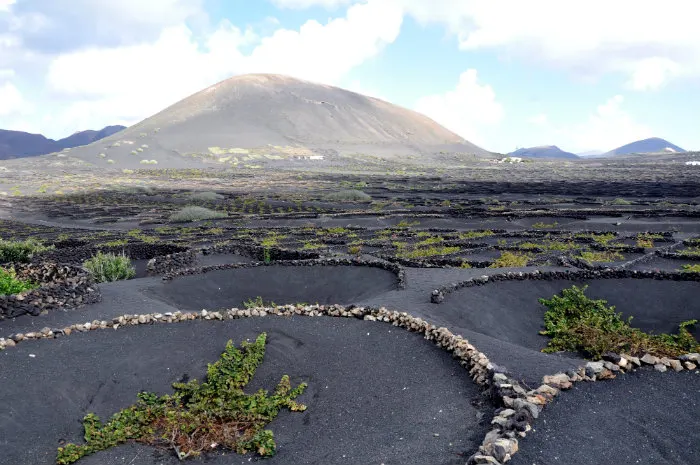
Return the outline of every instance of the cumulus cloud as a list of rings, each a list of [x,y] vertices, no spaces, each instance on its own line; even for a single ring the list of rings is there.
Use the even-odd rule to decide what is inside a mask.
[[[581,151],[595,149],[602,149],[609,150],[634,141],[654,136],[652,129],[646,125],[638,122],[628,113],[623,108],[624,99],[623,95],[617,95],[597,107],[596,111],[583,123],[576,125],[570,129],[566,130],[571,141],[576,150]]]
[[[337,84],[350,70],[380,53],[386,44],[393,42],[399,34],[403,16],[400,7],[395,3],[384,0],[371,0],[366,3],[351,6],[344,17],[333,19],[324,24],[311,20],[302,25],[299,30],[279,29],[269,36],[260,37],[251,30],[242,30],[225,21],[207,35],[197,35],[185,24],[165,28],[156,40],[138,44],[116,47],[93,47],[59,55],[50,64],[46,81],[53,97],[72,100],[50,128],[51,133],[58,135],[84,128],[118,123],[132,124],[189,95],[232,75],[253,72],[281,73],[328,84]]]
[[[607,151],[637,140],[653,137],[655,132],[647,125],[636,121],[624,108],[624,97],[620,95],[615,95],[599,106],[581,123],[564,125],[553,122],[544,114],[537,115],[527,120],[539,128],[540,132],[539,137],[547,141],[557,141],[560,146],[568,150],[578,153],[595,150]]]
[[[642,60],[634,64],[632,74],[628,84],[633,90],[657,90],[664,86],[672,77],[681,73],[681,66],[672,60],[660,57],[655,57]]]
[[[353,0],[272,0],[272,3],[279,8],[302,9],[313,7],[322,7],[327,9],[331,9],[340,6],[346,5],[353,2]]]
[[[437,122],[471,142],[478,144],[484,144],[483,129],[497,124],[504,118],[504,108],[496,99],[496,95],[491,86],[479,83],[477,70],[469,69],[461,74],[456,88],[443,94],[432,95],[423,97],[415,104],[414,109],[428,116]]]
[[[11,82],[7,82],[0,86],[0,117],[4,117],[16,114],[18,114],[23,111],[25,103],[21,93]]]
[[[20,35],[23,43],[27,49],[42,53],[56,53],[75,50],[85,46],[113,46],[137,43],[144,40],[153,40],[158,36],[163,28],[180,24],[184,22],[204,15],[203,0],[120,0],[25,0],[15,4],[9,17],[5,19],[5,29]]]
[[[9,11],[11,6],[16,3],[16,0],[0,0],[0,12],[5,12]]]
[[[407,12],[423,23],[435,22],[444,24],[457,38],[460,48],[464,50],[491,49],[505,55],[567,69],[578,75],[598,77],[606,73],[622,73],[632,79],[632,87],[641,90],[657,88],[669,78],[682,75],[700,75],[700,39],[697,32],[696,19],[700,13],[700,3],[695,0],[676,0],[670,3],[659,2],[655,0],[589,0],[585,2],[564,2],[557,0],[474,0],[470,1],[436,0],[429,2],[421,0],[402,0]]]

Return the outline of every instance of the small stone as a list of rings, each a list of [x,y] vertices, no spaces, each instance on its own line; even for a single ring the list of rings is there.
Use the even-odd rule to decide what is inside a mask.
[[[686,361],[682,363],[687,370],[695,370],[697,367],[697,365],[689,361]]]
[[[641,362],[645,364],[652,365],[656,365],[660,363],[659,359],[656,357],[649,354],[645,354],[641,359]]]
[[[588,362],[585,366],[585,372],[587,376],[591,378],[595,378],[598,373],[602,372],[605,368],[603,364],[603,362]]]
[[[566,390],[571,388],[572,384],[571,379],[567,374],[563,373],[559,373],[554,375],[548,376],[544,376],[543,383],[554,387],[562,390]]]
[[[559,390],[547,384],[544,384],[537,388],[535,392],[549,397],[552,398],[558,395],[559,394]]]
[[[610,363],[618,364],[619,362],[622,358],[621,356],[615,353],[611,352],[607,352],[602,355],[602,359],[605,361],[612,362]]]
[[[663,364],[662,363],[658,363],[654,365],[654,368],[656,371],[663,372],[667,371],[667,367]]]
[[[616,375],[610,370],[606,368],[597,375],[597,379],[602,380],[612,379],[616,378]]]
[[[495,441],[493,445],[493,456],[498,462],[505,463],[511,459],[513,454],[515,454],[518,450],[518,443],[517,439],[508,439],[502,438]]]
[[[641,366],[641,362],[639,358],[625,354],[621,354],[622,358],[628,362],[633,364],[637,366],[637,367]]]
[[[364,318],[364,320],[369,321],[376,321],[376,317],[375,317],[371,315],[365,315]]]
[[[674,371],[678,372],[682,371],[684,367],[683,367],[682,363],[678,360],[673,359],[671,360],[670,361],[670,366]]]
[[[16,342],[14,340],[10,339],[6,340],[4,342],[5,347],[12,347],[16,346]]]
[[[491,456],[477,454],[469,458],[468,464],[480,465],[484,464],[493,465],[502,465],[495,458]]]
[[[513,407],[516,411],[519,410],[524,409],[528,411],[532,417],[536,419],[539,415],[539,411],[538,407],[534,404],[526,401],[522,399],[518,398],[513,401]]]

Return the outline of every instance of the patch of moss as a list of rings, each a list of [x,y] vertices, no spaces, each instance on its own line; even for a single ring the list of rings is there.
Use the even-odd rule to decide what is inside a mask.
[[[305,382],[292,389],[289,377],[284,375],[272,395],[262,389],[253,394],[246,394],[243,390],[250,381],[263,360],[265,352],[266,333],[261,333],[254,343],[243,342],[240,350],[229,340],[223,353],[218,361],[208,366],[206,382],[200,383],[196,380],[173,384],[174,394],[158,396],[154,393],[144,392],[137,394],[138,400],[136,404],[113,415],[109,422],[103,424],[95,414],[90,413],[84,417],[85,444],[79,445],[71,443],[59,448],[56,461],[57,465],[67,465],[75,462],[84,456],[128,442],[138,442],[171,449],[180,460],[200,456],[203,452],[218,449],[227,449],[241,454],[252,451],[267,457],[275,455],[276,447],[272,431],[263,428],[276,417],[283,407],[293,411],[303,411],[307,407],[294,401],[306,388]]]
[[[574,285],[549,299],[542,298],[538,301],[547,308],[544,317],[545,329],[539,333],[551,338],[547,346],[543,351],[551,353],[561,351],[579,352],[590,358],[598,359],[606,352],[626,353],[632,355],[640,355],[647,353],[661,357],[665,356],[674,357],[687,353],[700,351],[700,345],[687,329],[698,322],[695,319],[680,324],[678,334],[650,334],[630,326],[631,317],[623,321],[621,313],[616,313],[614,306],[607,306],[607,301],[590,299],[585,295],[586,285],[580,288]]]

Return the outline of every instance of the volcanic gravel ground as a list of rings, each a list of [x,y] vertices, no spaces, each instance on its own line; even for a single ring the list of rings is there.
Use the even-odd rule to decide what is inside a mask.
[[[645,262],[635,264],[630,267],[630,269],[637,270],[649,270],[672,271],[677,271],[682,269],[683,265],[690,264],[695,264],[699,263],[690,260],[676,259],[672,259],[657,257],[655,257],[650,260]]]
[[[632,316],[632,325],[645,331],[662,332],[676,332],[681,322],[700,317],[700,303],[696,300],[700,292],[700,284],[693,281],[683,281],[640,279],[601,279],[579,282],[566,280],[550,281],[509,281],[465,288],[446,296],[443,306],[461,319],[460,325],[502,340],[533,349],[540,349],[546,346],[547,338],[537,334],[543,327],[543,316],[546,308],[538,302],[538,298],[548,298],[573,285],[589,285],[585,295],[594,299],[604,299],[626,318]],[[696,328],[691,331],[697,337],[700,329]]]
[[[273,266],[219,270],[196,275],[179,277],[152,288],[151,292],[155,296],[182,309],[193,310],[242,307],[244,302],[260,296],[267,305],[270,301],[280,304],[301,302],[327,304],[350,304],[385,292],[397,287],[397,278],[392,272],[372,267],[348,266]]]
[[[445,352],[414,334],[390,325],[349,319],[269,316],[265,318],[141,326],[76,334],[64,338],[20,344],[16,348],[0,353],[0,406],[0,440],[3,464],[31,465],[52,463],[60,440],[82,442],[82,416],[91,411],[105,419],[120,409],[132,404],[138,391],[170,392],[170,384],[186,376],[201,379],[206,372],[206,364],[217,360],[229,338],[238,345],[242,340],[255,338],[262,331],[269,333],[266,356],[247,392],[263,387],[272,391],[283,374],[289,374],[293,384],[305,381],[310,386],[299,400],[309,406],[304,413],[283,412],[271,425],[278,445],[278,453],[268,464],[461,464],[483,439],[492,411],[476,409],[472,404],[483,398],[463,368]],[[175,457],[160,453],[154,458],[154,449],[126,446],[97,454],[80,462],[87,464],[179,464]],[[229,455],[214,457],[206,463],[229,464],[248,463],[252,456]]]
[[[574,388],[564,393],[548,406],[534,425],[534,431],[521,441],[519,451],[509,463],[515,465],[553,465],[557,464],[594,465],[697,465],[700,461],[700,433],[697,428],[700,415],[700,372],[662,373],[648,368],[618,376],[614,381],[589,383],[585,382],[575,383]]]

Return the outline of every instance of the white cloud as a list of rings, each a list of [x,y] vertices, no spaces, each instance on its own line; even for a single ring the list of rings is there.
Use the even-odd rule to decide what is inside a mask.
[[[319,6],[324,8],[331,9],[340,6],[346,5],[353,2],[353,0],[272,0],[272,3],[279,8],[302,9]]]
[[[69,98],[73,100],[47,130],[57,136],[80,129],[118,123],[132,124],[189,95],[232,75],[253,72],[280,73],[329,84],[338,84],[342,77],[355,67],[379,54],[385,45],[394,41],[399,33],[403,16],[399,6],[385,0],[371,0],[366,3],[350,6],[344,18],[332,19],[326,25],[310,20],[296,30],[279,29],[268,37],[261,38],[249,30],[244,32],[225,21],[209,35],[197,36],[185,24],[166,28],[155,41],[123,47],[96,47],[58,56],[50,65],[46,81],[56,98]],[[244,54],[241,50],[255,46],[250,53]]]
[[[684,75],[700,75],[700,40],[696,23],[700,13],[700,3],[695,0],[677,0],[665,3],[657,0],[589,0],[585,2],[563,2],[559,0],[479,0],[465,1],[443,0],[402,0],[408,12],[422,23],[437,22],[444,24],[457,36],[461,50],[493,49],[503,54],[567,69],[578,76],[598,76],[611,72],[634,76],[633,81],[639,89],[658,88],[667,78]],[[667,65],[670,61],[676,64],[671,70]]]
[[[557,142],[560,147],[573,152],[578,153],[594,150],[608,151],[634,141],[654,136],[652,128],[635,120],[623,107],[624,99],[623,95],[616,95],[597,107],[583,122],[564,125],[554,123],[543,113],[527,120],[539,127],[542,132],[537,136],[547,143]]]
[[[5,12],[10,11],[10,7],[17,2],[15,1],[17,0],[0,0],[0,12]]]
[[[635,90],[657,90],[664,86],[671,78],[679,74],[681,70],[681,66],[672,60],[659,57],[653,57],[641,61],[635,64],[630,81],[628,82],[628,86]]]
[[[24,99],[20,91],[11,82],[7,82],[0,86],[0,117],[5,117],[23,112],[25,105]]]
[[[385,45],[393,42],[398,37],[403,17],[401,8],[394,1],[380,0],[371,0],[366,3],[351,6],[347,11],[346,17],[334,19],[324,25],[312,20],[302,25],[299,31],[285,30],[278,30],[272,36],[264,38],[251,54],[247,68],[259,72],[274,72],[326,83],[337,83],[340,78],[349,71],[379,53]]]
[[[634,120],[632,116],[623,109],[624,97],[620,95],[616,95],[603,104],[597,107],[596,112],[588,118],[586,122],[575,126],[567,131],[575,150],[580,151],[595,149],[602,149],[609,150],[634,141],[654,136],[651,128]]]
[[[414,107],[415,110],[428,116],[440,124],[471,142],[480,145],[484,144],[482,130],[489,126],[497,125],[504,118],[504,111],[502,105],[496,100],[496,96],[491,86],[479,84],[476,69],[469,69],[461,74],[456,88],[443,94],[427,96],[420,99]]]
[[[528,122],[537,126],[543,127],[548,125],[550,123],[546,114],[541,113],[531,117],[527,120]]]

